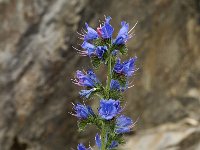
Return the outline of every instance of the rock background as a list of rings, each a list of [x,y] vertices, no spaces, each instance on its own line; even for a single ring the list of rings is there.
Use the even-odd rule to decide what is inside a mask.
[[[76,132],[76,119],[66,113],[72,110],[70,102],[79,100],[77,87],[73,85],[70,80],[77,69],[90,67],[89,59],[78,56],[71,46],[81,42],[78,40],[76,32],[81,29],[86,21],[95,27],[99,19],[103,19],[104,14],[112,16],[112,22],[117,32],[121,20],[125,20],[133,26],[138,19],[139,22],[135,30],[136,37],[128,43],[129,51],[130,56],[137,55],[139,59],[138,66],[140,68],[134,77],[134,82],[135,86],[126,93],[127,103],[126,114],[135,118],[141,116],[133,134],[128,136],[128,142],[124,149],[147,150],[160,150],[164,149],[199,150],[200,146],[199,147],[200,95],[200,0],[125,0],[121,1],[117,0],[102,1],[94,0],[0,0],[0,150],[58,150],[74,148],[79,141],[94,141],[90,135],[93,130],[80,134]],[[166,143],[166,138],[175,140],[170,140]],[[157,137],[152,143],[153,137]],[[142,147],[139,145],[147,145]]]

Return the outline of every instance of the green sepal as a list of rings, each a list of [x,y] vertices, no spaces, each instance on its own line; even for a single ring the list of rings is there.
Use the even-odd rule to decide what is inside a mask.
[[[89,116],[87,119],[81,120],[78,121],[78,128],[79,132],[80,132],[84,131],[87,126],[88,125],[89,125],[93,124],[97,126],[97,128],[101,130],[102,125],[104,124],[104,120],[99,117],[100,116],[95,115],[93,116]]]
[[[101,63],[101,61],[98,57],[94,56],[92,58],[91,56],[91,60],[92,66],[95,68],[93,69],[98,69]]]
[[[103,55],[103,59],[105,63],[106,64],[107,64],[109,56],[108,51],[108,49]]]
[[[95,40],[94,39],[93,43],[96,47],[97,46],[105,45],[104,41],[100,38],[99,38]]]
[[[82,120],[78,121],[78,131],[81,132],[85,130],[86,126],[90,123],[89,120]]]
[[[120,144],[124,144],[125,142],[123,138],[123,134],[117,134],[115,131],[116,126],[115,123],[115,119],[113,119],[108,122],[107,123],[107,128],[109,133],[107,138],[108,140],[106,146],[108,149],[110,145],[111,145],[112,141],[116,141]],[[111,150],[113,150],[117,149],[115,148],[113,149]]]
[[[111,42],[112,44],[111,39],[105,39],[99,38],[93,41],[93,45],[98,46],[105,46],[110,47]]]
[[[113,73],[113,79],[118,80],[121,86],[126,86],[127,81],[127,77],[126,76],[121,74]]]
[[[113,99],[122,101],[123,99],[122,92],[121,92],[117,90],[110,90],[109,96],[112,100]]]
[[[121,45],[120,47],[119,45],[119,50],[122,55],[123,55],[127,54],[128,50],[126,46],[127,45]]]

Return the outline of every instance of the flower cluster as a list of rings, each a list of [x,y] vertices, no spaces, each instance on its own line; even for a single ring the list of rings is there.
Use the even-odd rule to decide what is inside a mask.
[[[119,114],[121,114],[123,110],[122,104],[123,106],[122,96],[123,92],[128,89],[130,84],[129,80],[133,75],[136,70],[137,70],[135,66],[136,61],[136,57],[131,58],[127,61],[121,62],[120,56],[126,54],[127,52],[126,42],[133,37],[133,30],[135,26],[129,30],[129,25],[126,21],[121,22],[121,27],[115,39],[113,36],[114,28],[110,25],[111,17],[106,17],[104,22],[95,30],[86,23],[86,29],[83,29],[82,33],[78,33],[83,41],[81,45],[83,50],[76,49],[81,56],[88,56],[91,60],[93,66],[96,70],[101,64],[105,64],[107,66],[108,70],[106,85],[100,82],[93,70],[82,71],[78,70],[75,75],[75,79],[72,79],[73,83],[83,88],[79,93],[81,97],[85,99],[89,99],[94,96],[100,97],[98,111],[93,111],[91,107],[85,104],[78,103],[73,105],[74,114],[72,114],[78,118],[78,126],[80,131],[84,130],[88,124],[92,124],[96,125],[100,133],[97,133],[95,139],[97,148],[100,150],[109,150],[116,149],[118,145],[123,143],[123,134],[127,133],[131,131],[134,125],[134,123],[131,118]],[[77,145],[77,150],[91,150],[91,147],[87,148],[82,144]]]

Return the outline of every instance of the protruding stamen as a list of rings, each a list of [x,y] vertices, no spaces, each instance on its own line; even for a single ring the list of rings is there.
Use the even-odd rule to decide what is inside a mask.
[[[82,34],[77,31],[77,34],[83,37],[84,37],[84,34]]]
[[[130,33],[136,26],[138,22],[139,21],[137,21],[134,26],[130,29],[128,33]]]
[[[83,51],[76,48],[73,46],[71,47],[78,51]]]
[[[87,34],[87,31],[82,28],[81,31],[83,34]]]
[[[134,87],[134,85],[133,85],[129,86],[127,87],[130,88]]]
[[[135,126],[138,121],[140,117],[138,117],[134,123],[129,127],[133,128]]]

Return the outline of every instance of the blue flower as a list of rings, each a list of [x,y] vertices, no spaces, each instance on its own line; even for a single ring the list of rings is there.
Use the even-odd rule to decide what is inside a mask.
[[[99,59],[102,59],[103,55],[107,50],[107,46],[97,46],[96,50],[96,54]]]
[[[128,88],[128,83],[127,83],[123,86],[121,86],[118,80],[116,80],[112,79],[110,84],[110,88],[111,90],[115,90],[123,92]]]
[[[122,23],[121,21],[121,26],[122,26],[114,42],[114,44],[118,45],[122,45],[125,44],[126,41],[132,37],[128,34],[129,26],[129,24],[124,21]]]
[[[116,141],[112,141],[112,142],[109,148],[111,149],[115,148],[120,144]]]
[[[96,83],[100,83],[100,81],[98,80],[96,75],[92,69],[88,69],[87,72],[88,77],[94,81]]]
[[[110,83],[110,89],[113,90],[120,90],[120,83],[116,80],[112,79]]]
[[[90,69],[89,68],[85,74],[81,71],[78,70],[76,73],[76,78],[72,80],[74,84],[88,88],[85,90],[81,90],[79,93],[81,97],[84,97],[89,98],[90,94],[95,91],[96,91],[96,87],[99,87],[97,86],[101,83],[100,82],[97,78],[97,77],[94,72]]]
[[[107,46],[99,46],[95,47],[94,45],[89,43],[85,41],[84,41],[81,46],[84,50],[85,51],[77,50],[79,51],[77,52],[83,56],[87,56],[91,57],[92,56],[96,56],[100,59],[102,59],[103,55],[107,50]]]
[[[85,48],[85,51],[78,52],[82,55],[85,56],[87,55],[90,56],[95,55],[95,50],[96,50],[95,46],[85,41],[84,41],[81,46],[84,50]]]
[[[116,80],[112,79],[110,83],[110,89],[113,90],[117,90],[123,92],[125,91],[123,90],[126,90],[128,86],[127,82],[125,86],[121,86],[118,80]]]
[[[115,100],[111,99],[107,100],[102,99],[101,101],[100,99],[100,106],[98,111],[100,116],[104,119],[109,120],[116,116],[116,115],[120,113],[121,109],[120,105],[120,101],[119,100]]]
[[[73,108],[75,112],[75,114],[74,115],[80,119],[86,119],[90,116],[93,116],[94,114],[94,113],[91,107],[89,106],[84,105],[80,104],[76,104],[76,106],[75,104]]]
[[[135,63],[137,58],[135,57],[136,58],[132,58],[127,61],[123,63],[123,73],[127,75],[126,76],[130,77],[130,75],[131,77],[136,70],[135,65]]]
[[[133,125],[133,123],[132,119],[123,115],[119,116],[116,120],[116,125],[115,132],[118,134],[130,132]]]
[[[101,138],[99,134],[97,133],[95,137],[95,142],[99,150],[100,148],[101,150]]]
[[[122,65],[120,61],[122,60],[118,59],[117,60],[113,69],[115,72],[121,74],[122,73],[123,65],[123,63]]]
[[[78,150],[91,150],[91,148],[87,148],[81,143],[82,144],[78,144],[77,149]]]
[[[120,63],[120,59],[118,59],[115,65],[113,70],[115,70],[113,71],[119,74],[122,74],[128,77],[132,76],[135,71],[136,71],[135,64],[137,58],[135,57],[130,59],[129,60],[122,63]]]
[[[114,50],[110,53],[114,56],[116,56],[118,52],[118,50]]]
[[[81,97],[89,98],[89,97],[93,91],[94,92],[96,89],[97,88],[93,88],[89,90],[81,90],[79,93]]]
[[[85,23],[87,31],[85,35],[84,36],[84,41],[93,40],[98,38],[99,37],[98,34],[93,28],[89,27],[90,26],[86,23]]]
[[[95,142],[99,150],[101,150],[101,148],[102,144],[100,135],[97,133],[95,137]],[[112,149],[117,147],[118,146],[118,142],[116,141],[112,141],[110,147],[109,145],[109,149]],[[106,141],[104,142],[107,142],[107,138],[105,139]]]
[[[76,78],[73,80],[72,80],[74,84],[76,84],[80,86],[88,87],[92,87],[92,88],[96,86],[99,81],[96,76],[92,70],[88,70],[87,73],[88,74],[85,74],[81,71],[78,70],[76,73]]]
[[[113,33],[114,29],[110,24],[111,17],[109,16],[107,17],[106,17],[104,25],[100,28],[100,33],[103,39],[106,39],[111,38]]]

